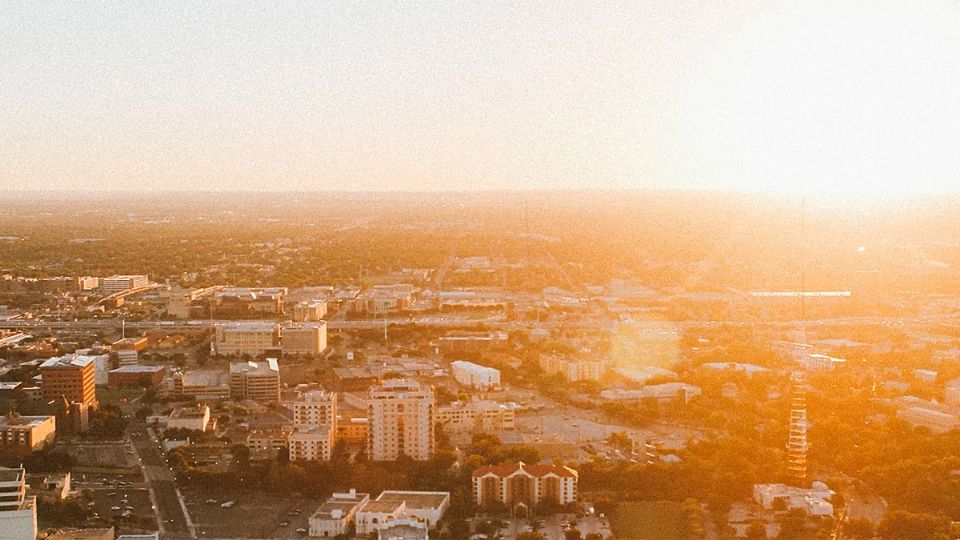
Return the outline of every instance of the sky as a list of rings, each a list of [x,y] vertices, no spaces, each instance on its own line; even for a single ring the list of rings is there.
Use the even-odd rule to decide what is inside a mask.
[[[809,194],[828,193],[852,197],[934,194],[960,191],[960,2],[806,1],[462,2],[20,2],[0,2],[0,190],[223,190],[284,191],[367,190],[608,189],[667,188]]]

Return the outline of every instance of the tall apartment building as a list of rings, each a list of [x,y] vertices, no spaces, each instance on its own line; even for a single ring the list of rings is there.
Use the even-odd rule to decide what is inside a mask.
[[[529,465],[522,462],[518,463],[480,467],[472,472],[472,480],[474,499],[478,506],[485,506],[495,502],[504,504],[514,517],[529,517],[538,503],[547,499],[559,505],[565,505],[576,501],[578,475],[577,471],[568,467],[555,465]]]
[[[10,468],[0,467],[0,538],[7,540],[36,540],[38,532],[36,504],[36,498],[26,496],[25,471],[23,467],[17,468]]]
[[[285,325],[281,329],[282,354],[299,355],[319,355],[327,348],[327,330],[326,321]]]
[[[279,367],[276,358],[270,358],[265,361],[258,362],[254,361],[234,363],[230,364],[230,394],[233,399],[247,399],[255,401],[267,402],[280,401],[280,384]]]
[[[108,295],[116,293],[145,287],[149,285],[149,280],[147,275],[115,275],[100,279],[100,288],[103,293]]]
[[[337,394],[323,391],[310,391],[305,393],[292,404],[293,413],[294,429],[289,438],[289,455],[291,460],[330,460],[337,433]]]
[[[404,454],[419,461],[429,459],[434,451],[435,441],[434,432],[435,410],[435,401],[432,387],[423,387],[416,381],[400,379],[390,379],[370,389],[368,412],[369,427],[367,453],[370,459],[376,461],[392,461]]]
[[[598,361],[582,360],[553,355],[541,355],[539,359],[539,364],[542,370],[548,375],[561,374],[570,382],[590,380],[595,381],[600,379],[603,373],[604,364]]]
[[[40,364],[41,384],[41,389],[43,400],[49,402],[55,400],[65,400],[71,403],[78,403],[95,406],[97,402],[95,388],[95,362],[92,357],[69,354],[62,357],[51,358]]]
[[[214,354],[224,356],[246,354],[252,356],[262,355],[279,348],[280,330],[279,324],[271,322],[236,322],[216,325],[213,346]]]

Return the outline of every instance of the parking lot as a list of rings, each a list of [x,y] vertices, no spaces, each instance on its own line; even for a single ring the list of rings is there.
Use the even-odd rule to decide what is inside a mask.
[[[83,468],[94,468],[115,470],[120,469],[133,469],[139,466],[135,452],[127,442],[116,442],[98,443],[77,441],[70,444],[61,446],[61,449],[71,454],[77,461],[77,466]]]
[[[203,492],[196,489],[183,489],[183,493],[191,519],[200,538],[297,538],[305,536],[308,529],[308,518],[323,501],[316,499],[279,497],[273,494],[250,492],[231,494]],[[223,503],[233,503],[229,508],[223,508]]]
[[[612,535],[606,521],[596,516],[578,517],[572,514],[560,514],[536,519],[538,526],[538,530],[544,534],[548,540],[564,540],[564,530],[571,526],[579,530],[583,536],[593,532],[598,532],[606,538]],[[507,526],[499,532],[502,540],[513,540],[521,532],[533,530],[531,519],[515,519],[507,518],[502,520]],[[477,522],[485,520],[481,517]]]

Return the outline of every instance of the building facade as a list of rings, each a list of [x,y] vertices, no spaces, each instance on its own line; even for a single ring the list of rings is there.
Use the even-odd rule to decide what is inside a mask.
[[[472,483],[474,499],[478,506],[487,506],[493,503],[503,503],[513,515],[519,517],[529,517],[541,502],[548,501],[561,506],[575,502],[577,497],[578,472],[568,467],[553,465],[529,465],[522,462],[517,463],[482,467],[472,472]]]
[[[259,356],[278,349],[280,342],[280,327],[278,323],[264,322],[235,322],[216,325],[213,346],[213,352],[217,355],[222,356],[241,355],[246,354],[253,357]]]
[[[452,373],[454,377],[460,384],[474,388],[484,390],[500,387],[500,373],[497,369],[465,361],[455,361],[451,363]]]
[[[109,277],[103,278],[99,280],[100,289],[104,294],[108,295],[135,289],[146,287],[149,285],[149,280],[147,275],[115,275]]]
[[[230,394],[233,399],[246,399],[263,402],[274,402],[280,400],[280,377],[277,359],[269,357],[267,360],[259,362],[254,361],[235,363],[230,364]]]
[[[21,416],[15,413],[10,413],[0,419],[0,449],[21,449],[25,451],[32,451],[40,449],[53,442],[56,432],[56,420],[54,416]]]
[[[447,433],[494,433],[515,430],[515,412],[512,408],[490,401],[471,401],[466,403],[458,402],[437,408],[437,421]]]
[[[40,367],[42,396],[45,401],[61,400],[95,406],[97,402],[95,388],[95,363],[92,357],[69,354],[62,357],[49,359],[42,363]]]
[[[416,381],[401,379],[390,379],[370,389],[368,411],[368,435],[367,454],[370,459],[376,461],[394,461],[403,454],[417,460],[427,460],[433,455],[435,442],[434,430],[435,414],[435,401],[432,387],[423,387]]]
[[[319,355],[327,349],[327,329],[325,321],[315,322],[284,326],[281,330],[281,341],[283,354],[292,355]]]
[[[26,496],[26,471],[21,467],[19,468],[0,468],[0,538],[7,540],[36,540],[38,532],[36,504],[36,498]]]

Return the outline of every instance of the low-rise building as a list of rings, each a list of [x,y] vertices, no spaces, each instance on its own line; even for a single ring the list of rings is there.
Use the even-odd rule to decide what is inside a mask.
[[[753,497],[764,509],[773,510],[782,505],[783,509],[788,511],[796,509],[801,510],[810,516],[820,516],[825,517],[833,515],[833,505],[829,502],[834,494],[823,482],[813,482],[811,489],[801,488],[779,484],[756,484],[753,488]]]
[[[351,527],[354,522],[356,514],[361,507],[369,501],[369,494],[357,492],[353,488],[347,493],[335,493],[313,513],[309,519],[309,537],[335,537],[349,534]]]
[[[687,383],[672,382],[645,386],[640,390],[611,389],[603,390],[600,395],[604,400],[619,401],[639,401],[653,399],[659,402],[674,402],[689,403],[689,401],[702,393],[701,388]]]
[[[147,287],[149,284],[149,279],[147,275],[115,275],[99,279],[99,285],[102,293],[106,295]]]
[[[335,432],[331,424],[314,426],[295,426],[288,439],[289,458],[293,461],[303,460],[308,461],[330,461],[335,440]]]
[[[300,322],[319,321],[323,320],[327,313],[327,302],[323,299],[314,299],[300,302],[294,306],[294,320]]]
[[[484,390],[500,387],[500,371],[494,368],[488,367],[465,361],[455,361],[451,363],[452,373],[454,377],[460,384],[474,388]]]
[[[155,387],[161,384],[167,372],[166,367],[161,365],[154,366],[140,365],[128,365],[109,371],[108,384],[114,387],[135,387],[148,388]]]
[[[183,429],[206,432],[210,425],[211,415],[209,406],[205,405],[200,405],[192,407],[179,407],[174,409],[169,415],[167,419],[167,429]]]
[[[491,401],[481,401],[476,400],[467,402],[455,402],[449,405],[437,407],[437,421],[447,433],[497,433],[515,429],[515,412],[513,408]]]
[[[423,522],[428,528],[436,526],[449,507],[450,501],[450,492],[392,491],[385,491],[376,500],[368,501],[356,514],[356,533],[360,535],[371,534],[385,527],[390,520],[398,518],[411,518]]]
[[[578,471],[568,467],[556,465],[529,465],[523,462],[481,467],[472,472],[472,484],[474,500],[478,506],[487,506],[493,503],[503,503],[515,517],[529,517],[540,501],[550,501],[561,506],[575,502],[577,498]]]
[[[56,434],[56,420],[54,416],[21,416],[16,413],[10,413],[0,418],[0,450],[19,449],[28,452],[40,449],[53,441]]]
[[[377,532],[377,540],[429,540],[429,526],[424,522],[416,518],[404,517],[397,517],[393,518],[388,518]]]
[[[174,373],[171,379],[172,386],[171,393],[177,396],[192,396],[199,400],[210,400],[227,399],[230,395],[231,390],[229,374],[221,371],[207,370],[196,370],[183,372],[179,371]]]
[[[293,430],[293,426],[282,426],[284,427],[251,430],[246,437],[246,446],[251,452],[252,456],[262,456],[267,459],[272,459],[280,449],[287,449],[289,438]]]
[[[541,355],[539,359],[539,363],[542,370],[548,375],[562,374],[569,382],[584,381],[595,381],[600,379],[603,373],[604,366],[602,362],[564,357],[556,355]]]

